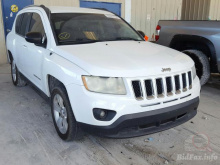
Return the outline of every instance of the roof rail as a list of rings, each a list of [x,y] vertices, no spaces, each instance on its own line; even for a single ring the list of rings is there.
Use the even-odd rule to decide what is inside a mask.
[[[30,5],[23,8],[23,9],[31,7],[40,7],[45,10],[45,11],[47,15],[49,19],[50,17],[50,12],[49,8],[45,7],[47,6],[41,5]]]
[[[51,12],[50,12],[49,8],[45,7],[47,6],[41,5],[39,7],[43,8],[45,11],[49,19],[50,19]]]
[[[93,9],[99,10],[110,11],[108,9],[102,8],[90,8]]]
[[[109,9],[101,8],[89,8],[92,9],[101,10],[106,11],[118,16],[117,14],[113,13],[114,12],[107,10]]]

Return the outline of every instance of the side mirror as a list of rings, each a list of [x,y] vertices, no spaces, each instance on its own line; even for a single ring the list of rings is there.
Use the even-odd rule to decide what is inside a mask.
[[[38,46],[43,46],[44,45],[43,36],[40,32],[30,32],[25,35],[25,40],[28,42],[33,43]]]
[[[143,31],[138,30],[137,32],[138,32],[144,39],[146,35],[145,34]]]

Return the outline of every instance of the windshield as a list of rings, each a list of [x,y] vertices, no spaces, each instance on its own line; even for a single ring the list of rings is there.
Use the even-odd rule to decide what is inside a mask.
[[[55,32],[57,40],[59,45],[76,44],[89,43],[107,41],[129,40],[140,41],[144,40],[139,36],[135,30],[134,30],[126,23],[120,18],[118,16],[110,14],[93,14],[87,13],[89,14],[81,13],[56,13],[51,15],[51,20],[54,27]]]

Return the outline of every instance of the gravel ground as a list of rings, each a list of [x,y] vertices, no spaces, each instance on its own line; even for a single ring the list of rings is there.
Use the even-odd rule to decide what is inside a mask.
[[[12,85],[10,74],[10,65],[2,65],[0,68],[0,157],[0,164],[21,165],[30,165],[40,164],[44,165],[73,164],[87,165],[100,164],[110,165],[119,164],[142,165],[153,164],[157,165],[162,164],[183,164],[192,165],[220,164],[220,77],[218,74],[212,75],[211,81],[207,85],[202,88],[201,98],[201,102],[199,107],[197,116],[188,122],[180,126],[162,132],[136,138],[124,139],[110,139],[102,138],[86,134],[81,140],[73,142],[63,142],[57,135],[53,124],[49,104],[43,99],[30,87],[17,88]]]

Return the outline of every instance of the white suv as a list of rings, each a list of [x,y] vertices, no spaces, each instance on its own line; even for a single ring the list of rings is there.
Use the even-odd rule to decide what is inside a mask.
[[[145,41],[143,37],[121,18],[110,12],[101,10],[65,7],[30,6],[22,10],[18,13],[12,30],[7,37],[7,44],[8,56],[11,63],[12,79],[15,86],[25,86],[27,81],[33,84],[51,100],[51,105],[52,115],[55,127],[60,137],[64,140],[72,140],[77,137],[80,129],[99,135],[107,137],[120,138],[139,136],[164,130],[178,125],[187,121],[196,115],[199,102],[200,90],[200,83],[195,71],[194,62],[187,56],[177,51]]]

